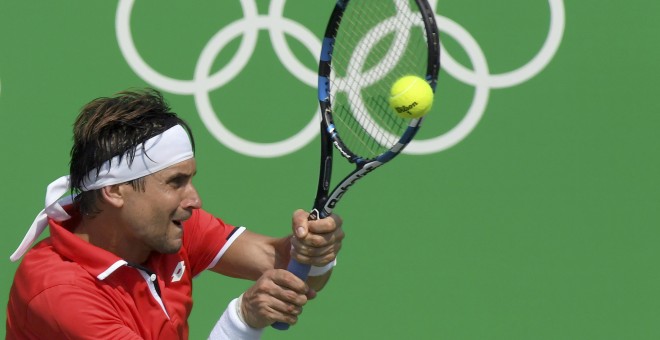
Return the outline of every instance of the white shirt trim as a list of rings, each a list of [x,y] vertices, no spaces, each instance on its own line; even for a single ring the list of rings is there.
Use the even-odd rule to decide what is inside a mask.
[[[96,277],[98,278],[96,279],[103,280],[106,278],[120,267],[127,265],[127,262],[124,260],[119,260],[113,264],[107,269]]]
[[[221,258],[227,250],[233,243],[246,229],[245,227],[238,227],[238,228],[227,241],[224,246],[223,246],[215,257],[213,261],[211,262],[207,268],[208,269],[215,267]]]

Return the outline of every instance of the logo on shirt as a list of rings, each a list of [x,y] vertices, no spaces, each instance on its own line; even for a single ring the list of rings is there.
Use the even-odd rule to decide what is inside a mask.
[[[180,261],[177,265],[172,275],[172,281],[170,282],[176,282],[180,281],[185,271],[185,265],[184,261]]]

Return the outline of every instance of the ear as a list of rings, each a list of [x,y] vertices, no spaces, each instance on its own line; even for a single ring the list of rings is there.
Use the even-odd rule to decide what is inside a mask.
[[[121,184],[115,184],[117,185],[112,185],[104,187],[100,189],[101,195],[106,203],[116,208],[120,208],[124,205],[125,201],[125,194]]]

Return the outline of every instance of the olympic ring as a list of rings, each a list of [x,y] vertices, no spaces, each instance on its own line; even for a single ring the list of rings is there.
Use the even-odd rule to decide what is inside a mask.
[[[565,25],[565,12],[563,0],[548,0],[551,20],[548,35],[540,51],[528,63],[513,71],[497,75],[489,75],[485,78],[481,79],[464,67],[458,63],[443,49],[442,62],[443,67],[450,75],[463,82],[470,85],[476,85],[477,82],[485,82],[490,88],[502,88],[515,86],[528,80],[537,75],[550,62],[557,50],[561,42]],[[428,0],[432,7],[436,8],[437,0]],[[439,23],[438,25],[440,30],[444,29]],[[453,32],[447,30],[447,33],[452,34]]]
[[[541,72],[554,56],[561,42],[565,23],[565,14],[563,0],[548,0],[551,16],[551,21],[548,35],[543,46],[536,56],[529,62],[516,70],[496,75],[491,75],[483,52],[475,40],[464,28],[447,18],[436,15],[437,23],[439,30],[452,36],[466,51],[474,68],[472,73],[453,59],[445,48],[441,48],[441,64],[444,70],[458,80],[475,87],[475,94],[471,105],[465,117],[451,130],[435,138],[424,140],[413,140],[403,151],[410,154],[424,154],[433,153],[445,150],[457,144],[470,134],[483,115],[487,104],[490,88],[501,88],[514,86],[523,83]],[[428,0],[433,9],[437,7],[437,0]]]
[[[258,143],[246,140],[229,131],[218,118],[210,102],[209,93],[227,84],[241,72],[254,52],[259,30],[268,30],[272,46],[281,63],[297,80],[311,87],[316,87],[316,72],[304,66],[291,51],[283,35],[287,34],[301,42],[314,57],[318,56],[321,48],[320,39],[299,23],[283,16],[285,0],[271,0],[267,15],[258,15],[256,0],[240,0],[243,17],[222,28],[214,35],[203,49],[195,66],[193,80],[173,79],[159,73],[143,60],[137,51],[130,30],[130,17],[135,0],[120,0],[116,14],[115,27],[120,50],[133,71],[150,85],[171,93],[193,95],[200,117],[211,134],[220,142],[234,151],[253,157],[278,157],[295,152],[315,139],[320,119],[318,109],[311,120],[302,130],[285,140],[269,143]],[[446,49],[442,48],[441,61],[444,70],[452,77],[475,88],[473,100],[466,114],[458,124],[442,135],[424,140],[413,140],[403,153],[422,155],[443,151],[454,146],[468,136],[476,126],[485,112],[491,89],[510,87],[523,83],[540,73],[552,60],[562,40],[565,24],[565,10],[563,0],[548,0],[550,11],[550,27],[545,42],[539,51],[529,62],[515,70],[499,74],[490,74],[487,61],[478,43],[464,28],[450,19],[436,14],[438,29],[452,37],[466,52],[474,70],[468,69],[453,59]],[[221,69],[210,75],[213,62],[223,48],[241,34],[241,43],[232,59]],[[400,12],[410,11],[403,2],[396,2]],[[407,39],[404,29],[396,34],[396,39]],[[362,98],[351,98],[351,103],[362,106]],[[437,0],[428,0],[432,8],[437,8]],[[370,46],[359,44],[362,49],[368,50]],[[356,58],[353,62],[359,65],[362,61]]]
[[[301,41],[315,57],[320,53],[321,45],[313,34],[303,26],[283,17],[284,0],[271,1],[268,16],[258,16],[256,4],[253,0],[241,0],[244,19],[236,21],[220,30],[210,41],[203,50],[195,68],[193,80],[187,81],[172,79],[161,74],[151,68],[139,55],[130,34],[130,14],[135,0],[121,0],[117,11],[116,26],[117,36],[122,53],[134,71],[151,85],[176,94],[192,94],[203,122],[216,139],[233,150],[246,155],[256,157],[276,157],[292,153],[303,147],[313,140],[318,132],[318,125],[320,121],[320,115],[317,109],[311,121],[297,134],[285,140],[272,143],[257,143],[240,138],[227,129],[218,118],[210,104],[209,91],[221,87],[236,77],[245,66],[256,46],[258,29],[270,29],[270,35],[278,56],[286,68],[300,80],[312,87],[316,86],[314,72],[305,69],[297,60],[286,44],[284,33],[287,33]],[[213,60],[224,46],[239,34],[243,34],[243,39],[235,56],[225,67],[214,74],[209,75]]]

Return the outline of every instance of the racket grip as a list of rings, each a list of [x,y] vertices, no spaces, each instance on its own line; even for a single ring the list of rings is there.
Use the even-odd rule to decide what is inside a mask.
[[[277,321],[279,322],[272,323],[274,324],[270,325],[275,329],[285,331],[283,330],[288,330],[290,325],[286,323]]]
[[[294,259],[291,259],[288,265],[287,270],[295,275],[299,278],[304,281],[307,279],[311,266],[310,264],[306,264],[300,263]],[[272,327],[278,330],[287,330],[290,325],[286,323],[282,322],[276,322],[272,324]]]
[[[310,264],[306,264],[300,263],[294,259],[291,259],[288,265],[287,270],[292,273],[294,274],[303,281],[307,280],[309,272],[310,272],[311,266]]]
[[[292,258],[287,266],[287,270],[295,275],[302,280],[306,281],[308,277],[311,268],[311,264],[304,264],[299,262]],[[321,210],[314,208],[310,213],[308,219],[311,220],[318,220],[316,219],[327,217],[328,214],[323,210]],[[286,323],[282,322],[276,322],[272,324],[273,328],[280,330],[287,330],[290,325]]]

